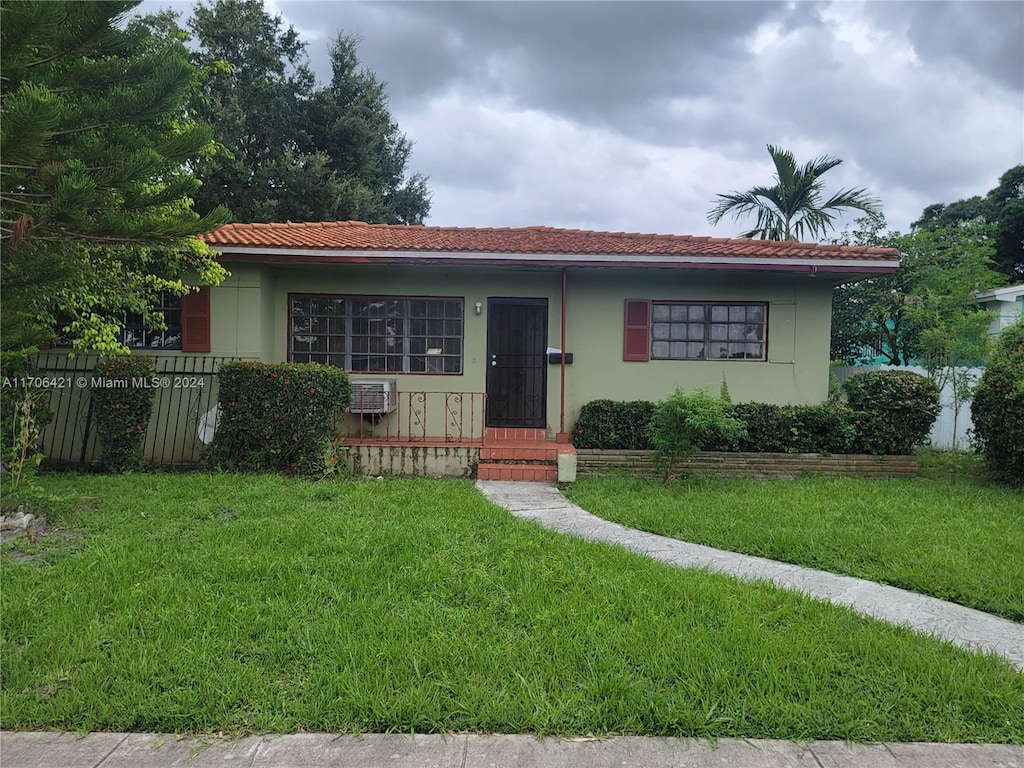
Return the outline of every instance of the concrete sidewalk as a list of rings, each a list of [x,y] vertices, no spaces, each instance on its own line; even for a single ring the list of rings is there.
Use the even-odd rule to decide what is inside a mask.
[[[968,649],[978,648],[1006,659],[1018,669],[1024,672],[1024,625],[956,604],[864,580],[710,548],[632,529],[599,518],[573,504],[551,484],[501,481],[478,481],[477,486],[485,496],[518,517],[535,521],[548,528],[592,540],[616,544],[672,565],[701,568],[749,580],[767,580],[779,586],[848,607],[860,613],[937,636]]]
[[[1024,768],[1024,746],[919,744],[855,745],[824,741],[801,743],[779,741],[722,739],[716,745],[703,740],[626,736],[607,739],[541,739],[520,735],[367,735],[307,734],[244,737],[236,740],[191,738],[184,739],[156,734],[95,733],[84,736],[44,732],[0,733],[0,767],[5,768],[168,768],[172,766],[254,768],[592,768],[866,768]]]

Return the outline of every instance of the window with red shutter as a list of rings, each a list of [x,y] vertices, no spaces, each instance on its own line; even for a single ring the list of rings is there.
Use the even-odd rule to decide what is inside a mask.
[[[623,361],[640,361],[645,362],[650,359],[650,302],[646,300],[626,300],[624,316],[624,342]]]
[[[202,286],[198,291],[194,291],[182,297],[181,304],[182,334],[181,351],[186,352],[211,352],[210,297],[210,289]]]

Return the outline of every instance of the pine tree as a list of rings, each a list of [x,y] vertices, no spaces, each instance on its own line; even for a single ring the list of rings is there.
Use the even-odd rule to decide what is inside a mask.
[[[145,310],[161,288],[185,292],[181,277],[196,274],[203,282],[217,282],[225,275],[209,250],[194,237],[227,222],[227,210],[217,207],[201,217],[192,208],[191,197],[200,185],[188,165],[211,145],[211,129],[186,118],[183,107],[198,80],[181,41],[155,37],[143,25],[122,23],[138,2],[9,2],[0,3],[0,70],[2,74],[0,140],[0,234],[2,238],[3,318],[6,329],[20,329],[22,333],[4,336],[4,347],[23,344],[49,331],[58,315],[75,320],[80,346],[109,351],[118,349],[117,328],[122,309]]]

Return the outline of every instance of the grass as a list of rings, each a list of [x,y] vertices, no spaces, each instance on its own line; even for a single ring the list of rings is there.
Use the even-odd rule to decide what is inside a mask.
[[[967,457],[957,486],[949,485],[949,467],[943,456],[922,457],[923,478],[882,480],[810,477],[789,481],[706,479],[679,482],[667,487],[654,481],[607,478],[584,479],[565,491],[569,498],[592,513],[630,527],[709,546],[869,579],[955,602],[1023,622],[1024,618],[1024,495],[980,481],[973,457]]]
[[[1024,743],[1024,677],[1006,663],[775,588],[655,563],[626,551],[549,532],[490,505],[468,481],[397,480],[308,483],[274,477],[171,475],[115,477],[63,475],[44,477],[54,522],[85,535],[26,544],[40,559],[23,564],[1,557],[0,657],[2,727],[174,732],[417,731],[533,732],[543,734],[627,733],[715,737]]]

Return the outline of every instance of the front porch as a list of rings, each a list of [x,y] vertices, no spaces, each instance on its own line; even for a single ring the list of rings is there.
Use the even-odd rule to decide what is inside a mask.
[[[557,442],[544,428],[486,427],[486,394],[481,392],[449,392],[401,391],[395,393],[384,412],[368,412],[366,403],[355,402],[345,418],[342,431],[351,469],[355,474],[475,477],[486,480],[516,480],[540,482],[572,482],[575,478],[575,448],[567,442]]]

